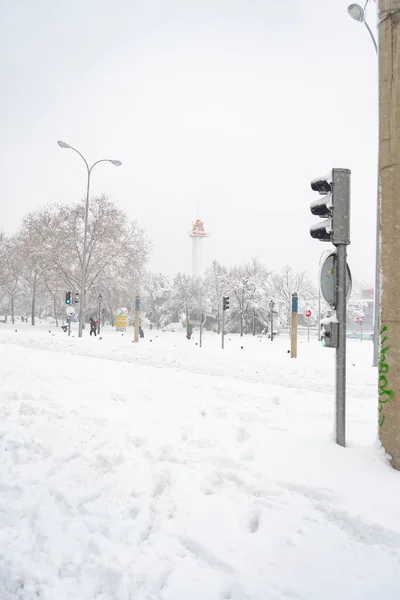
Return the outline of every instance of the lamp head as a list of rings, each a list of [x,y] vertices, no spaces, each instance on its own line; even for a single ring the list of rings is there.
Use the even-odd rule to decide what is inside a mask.
[[[355,20],[359,22],[364,22],[365,20],[365,14],[364,10],[360,5],[356,4],[352,4],[348,6],[348,12],[351,17]]]

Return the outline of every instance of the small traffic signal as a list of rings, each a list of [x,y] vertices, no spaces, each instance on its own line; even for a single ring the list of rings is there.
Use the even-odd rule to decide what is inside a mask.
[[[75,294],[75,300],[74,298],[75,304],[77,304],[79,303],[79,294],[77,291]]]
[[[321,241],[330,241],[335,245],[342,244],[346,245],[350,244],[350,170],[346,169],[334,169],[325,176],[317,178],[311,181],[311,187],[313,191],[317,191],[322,197],[312,202],[310,206],[311,213],[324,219],[323,221],[315,224],[310,227],[310,236]]]
[[[229,309],[229,296],[223,296],[223,311],[225,311]]]
[[[338,348],[339,328],[339,324],[337,320],[328,319],[324,319],[321,323],[321,337],[322,345],[329,348]]]
[[[66,292],[66,296],[65,303],[68,305],[72,304],[71,303],[71,292],[69,291]]]

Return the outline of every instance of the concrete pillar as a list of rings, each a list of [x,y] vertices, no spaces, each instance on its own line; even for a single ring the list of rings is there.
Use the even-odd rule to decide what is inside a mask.
[[[379,224],[380,232],[380,263],[381,285],[380,308],[380,352],[378,369],[379,373],[379,436],[384,448],[391,457],[393,467],[400,470],[400,0],[379,0],[379,170],[381,191]]]

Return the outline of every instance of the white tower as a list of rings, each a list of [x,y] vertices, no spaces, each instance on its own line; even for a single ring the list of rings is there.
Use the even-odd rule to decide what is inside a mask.
[[[201,249],[201,245],[203,238],[209,237],[204,228],[203,222],[198,218],[193,222],[191,232],[190,230],[189,235],[192,239],[192,277],[195,279],[202,275]]]

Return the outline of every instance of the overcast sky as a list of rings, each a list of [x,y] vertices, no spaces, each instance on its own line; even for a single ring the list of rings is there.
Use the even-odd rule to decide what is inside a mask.
[[[351,243],[348,260],[355,278],[374,283],[377,151],[377,58],[365,27],[348,17],[346,0],[0,0],[1,136],[1,228],[10,233],[17,229],[24,214],[52,202],[72,203],[84,195],[86,184],[84,164],[76,153],[57,148],[59,138],[78,148],[91,161],[106,157],[121,159],[123,167],[101,164],[93,171],[92,194],[106,193],[146,228],[154,244],[150,268],[172,274],[191,269],[190,222],[199,214],[212,237],[203,242],[205,265],[215,258],[228,265],[243,262],[256,256],[273,270],[290,263],[296,270],[305,269],[316,279],[319,255],[331,245],[312,240],[308,228],[317,218],[311,215],[308,204],[315,198],[308,181],[335,166],[352,169]],[[370,1],[367,14],[374,32],[376,4]]]

